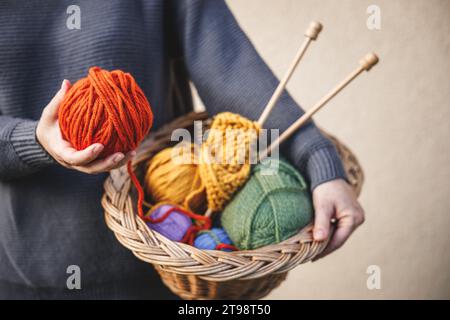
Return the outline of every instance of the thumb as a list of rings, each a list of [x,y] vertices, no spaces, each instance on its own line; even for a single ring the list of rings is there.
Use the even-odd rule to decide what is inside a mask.
[[[45,108],[43,112],[43,116],[47,119],[49,120],[53,120],[57,119],[58,115],[58,109],[64,98],[64,97],[71,85],[69,81],[69,80],[64,79],[59,90],[49,103]]]
[[[327,239],[329,235],[330,229],[331,219],[334,214],[334,206],[330,203],[314,203],[315,207],[315,219],[313,233],[314,240],[319,241],[323,241]]]

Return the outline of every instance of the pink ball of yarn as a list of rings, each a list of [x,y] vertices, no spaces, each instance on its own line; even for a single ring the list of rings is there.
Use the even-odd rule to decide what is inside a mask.
[[[169,205],[160,205],[155,208],[149,216],[154,220],[162,218],[167,212],[173,208],[175,208],[163,221],[155,223],[147,222],[148,227],[161,234],[167,238],[173,241],[181,241],[190,227],[192,226],[192,222],[190,218],[176,210],[175,206]]]

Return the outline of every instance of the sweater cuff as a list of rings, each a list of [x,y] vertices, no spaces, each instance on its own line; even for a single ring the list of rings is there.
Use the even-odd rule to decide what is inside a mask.
[[[54,163],[53,159],[43,148],[37,140],[36,133],[37,121],[22,121],[17,123],[17,124],[12,131],[10,137],[10,141],[16,153],[21,160],[27,165],[31,167],[36,168],[43,167]]]
[[[324,147],[316,150],[312,152],[306,164],[306,170],[309,176],[310,182],[310,187],[313,191],[317,186],[321,184],[332,180],[341,179],[347,180],[346,173],[341,160],[334,146]]]

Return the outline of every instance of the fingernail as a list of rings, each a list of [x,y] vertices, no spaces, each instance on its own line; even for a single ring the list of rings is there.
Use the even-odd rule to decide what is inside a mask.
[[[116,155],[113,160],[116,164],[117,163],[121,161],[122,159],[123,161],[124,155],[122,154],[118,154],[120,155]]]
[[[62,82],[61,87],[61,89],[64,89],[65,87],[66,80],[65,78]]]
[[[130,157],[132,158],[135,157],[137,153],[135,152],[137,151],[133,151],[130,153]]]
[[[100,153],[103,149],[104,148],[103,145],[99,144],[95,146],[94,145],[93,152],[94,153]]]
[[[324,238],[324,234],[323,230],[318,230],[314,232],[314,238],[317,239],[322,239]]]

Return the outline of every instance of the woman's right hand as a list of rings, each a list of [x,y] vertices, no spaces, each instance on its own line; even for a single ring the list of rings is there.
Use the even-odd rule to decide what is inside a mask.
[[[90,174],[95,174],[109,171],[123,165],[135,155],[136,151],[130,151],[126,156],[122,153],[115,153],[105,158],[98,158],[104,147],[102,144],[96,143],[83,150],[79,151],[72,147],[70,143],[62,138],[58,120],[58,109],[66,93],[71,86],[69,80],[64,80],[60,89],[43,111],[36,130],[36,135],[37,139],[41,145],[57,162],[65,167],[73,169]]]

